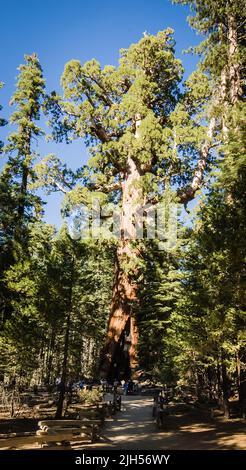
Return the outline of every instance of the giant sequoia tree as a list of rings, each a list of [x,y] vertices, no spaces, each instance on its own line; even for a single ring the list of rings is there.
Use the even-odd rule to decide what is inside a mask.
[[[74,138],[81,137],[86,141],[91,157],[87,168],[82,172],[83,185],[78,184],[71,192],[70,180],[66,186],[65,168],[61,169],[53,158],[45,161],[49,168],[45,178],[46,183],[69,191],[66,201],[68,206],[79,203],[87,203],[93,194],[105,201],[117,201],[121,206],[123,215],[120,229],[121,237],[118,244],[115,280],[107,340],[103,353],[102,370],[105,375],[113,375],[112,364],[117,363],[116,352],[124,337],[128,336],[129,357],[131,369],[136,366],[137,329],[134,312],[138,300],[137,277],[139,260],[141,256],[140,248],[134,239],[136,234],[136,225],[132,219],[132,215],[138,204],[155,203],[162,200],[166,191],[170,192],[173,198],[185,204],[193,198],[197,190],[201,187],[205,165],[211,145],[211,118],[213,129],[215,120],[211,112],[204,115],[204,108],[209,98],[211,85],[206,75],[199,71],[192,75],[186,84],[186,91],[182,97],[179,91],[179,84],[182,77],[182,67],[180,61],[175,58],[172,31],[168,30],[157,33],[157,36],[145,35],[138,44],[134,44],[127,50],[122,50],[118,67],[108,66],[102,69],[97,61],[93,60],[81,65],[79,61],[73,60],[66,64],[62,79],[62,85],[64,89],[64,100],[60,100],[53,94],[49,107],[53,109],[54,134],[60,138],[69,131],[73,133]],[[208,126],[201,126],[201,120],[205,117],[208,121]],[[59,125],[57,121],[60,111],[64,115]],[[40,167],[42,176],[44,175],[43,167]]]

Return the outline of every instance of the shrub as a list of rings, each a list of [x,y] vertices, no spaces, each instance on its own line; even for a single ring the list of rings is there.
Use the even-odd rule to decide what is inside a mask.
[[[99,403],[102,399],[102,391],[98,390],[100,389],[95,389],[89,390],[83,389],[78,391],[79,401],[80,403],[89,404],[95,404]]]

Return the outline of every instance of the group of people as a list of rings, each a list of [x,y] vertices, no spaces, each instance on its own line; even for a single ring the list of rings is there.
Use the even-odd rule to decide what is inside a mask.
[[[82,390],[86,388],[87,389],[91,389],[92,387],[92,385],[87,383],[86,382],[83,378],[80,378],[80,379],[76,381],[71,379],[66,382],[66,388],[65,386],[66,391],[70,392],[73,390],[78,389]],[[58,378],[55,381],[55,387],[56,391],[60,391],[61,387],[61,382],[62,382],[60,377],[56,377]]]
[[[103,391],[108,391],[113,388],[114,392],[115,390],[116,392],[118,387],[122,387],[124,395],[132,394],[137,392],[138,387],[136,383],[134,383],[131,379],[127,380],[123,380],[119,381],[120,380],[116,379],[111,384],[105,379],[101,379],[101,385],[103,389]]]
[[[103,391],[107,392],[112,390],[117,391],[117,388],[120,387],[122,388],[124,395],[133,394],[138,392],[138,385],[130,379],[128,380],[122,380],[120,381],[116,379],[111,383],[104,379],[99,380],[103,390]],[[84,389],[91,389],[92,385],[87,383],[87,382],[84,378],[80,378],[80,379],[76,381],[72,380],[67,381],[66,386],[66,391],[71,391],[75,389],[83,390]],[[60,392],[61,386],[61,378],[57,377],[55,381],[55,390]]]
[[[131,379],[127,381],[123,381],[124,383],[122,385],[124,391],[124,395],[132,394],[136,392],[137,390],[137,386]]]

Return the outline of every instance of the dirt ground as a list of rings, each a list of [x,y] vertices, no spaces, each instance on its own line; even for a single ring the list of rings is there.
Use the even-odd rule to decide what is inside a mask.
[[[177,406],[171,415],[166,417],[166,426],[164,430],[158,430],[152,416],[152,406],[153,400],[148,397],[124,397],[123,402],[122,410],[115,419],[107,423],[103,431],[102,441],[93,446],[98,449],[117,449],[128,450],[135,449],[158,450],[168,449],[193,450],[246,450],[246,423],[241,420],[236,419],[226,420],[223,418],[211,418],[205,413],[192,407],[187,407]]]
[[[99,449],[140,450],[144,449],[149,450],[179,450],[246,450],[246,432],[245,420],[234,419],[226,420],[223,418],[211,418],[208,413],[202,411],[191,406],[183,405],[175,406],[172,411],[172,414],[165,418],[165,429],[158,430],[152,416],[152,408],[153,400],[148,397],[133,396],[129,397],[123,397],[122,404],[122,411],[117,413],[114,419],[108,419],[102,430],[101,442],[91,445],[82,444],[72,445],[72,449],[82,449],[91,448]],[[0,420],[0,433],[27,431],[36,431],[38,427],[38,419],[20,419],[11,419]],[[41,449],[37,444],[30,446],[24,446],[23,449]]]

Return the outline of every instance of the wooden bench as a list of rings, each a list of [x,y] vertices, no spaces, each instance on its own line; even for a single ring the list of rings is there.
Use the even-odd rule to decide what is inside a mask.
[[[70,442],[85,441],[85,440],[93,443],[99,439],[99,429],[101,424],[101,420],[88,420],[84,419],[82,420],[51,420],[39,421],[38,425],[40,429],[35,434],[31,432],[15,433],[4,434],[0,435],[0,449],[17,449],[26,446],[30,446],[36,444],[40,444],[42,448],[48,447],[50,444],[53,448],[57,445],[70,445]]]
[[[85,419],[83,418],[90,419],[95,419],[100,420],[101,424],[103,424],[107,413],[106,411],[107,405],[102,403],[101,404],[91,407],[84,407],[83,405],[77,404],[71,404],[68,409],[69,413],[69,414],[74,413],[76,414],[77,419]]]
[[[34,443],[35,436],[35,432],[16,432],[14,433],[10,433],[0,434],[0,449],[6,449],[17,448],[17,442],[19,446],[21,441],[22,442],[30,442]]]
[[[67,420],[50,420],[40,421],[38,424],[40,429],[36,433],[37,436],[42,438],[41,444],[46,445],[50,442],[51,443],[64,443],[64,441],[81,441],[85,439],[90,441],[92,443],[99,439],[99,428],[101,424],[101,421],[96,419],[85,419]]]

